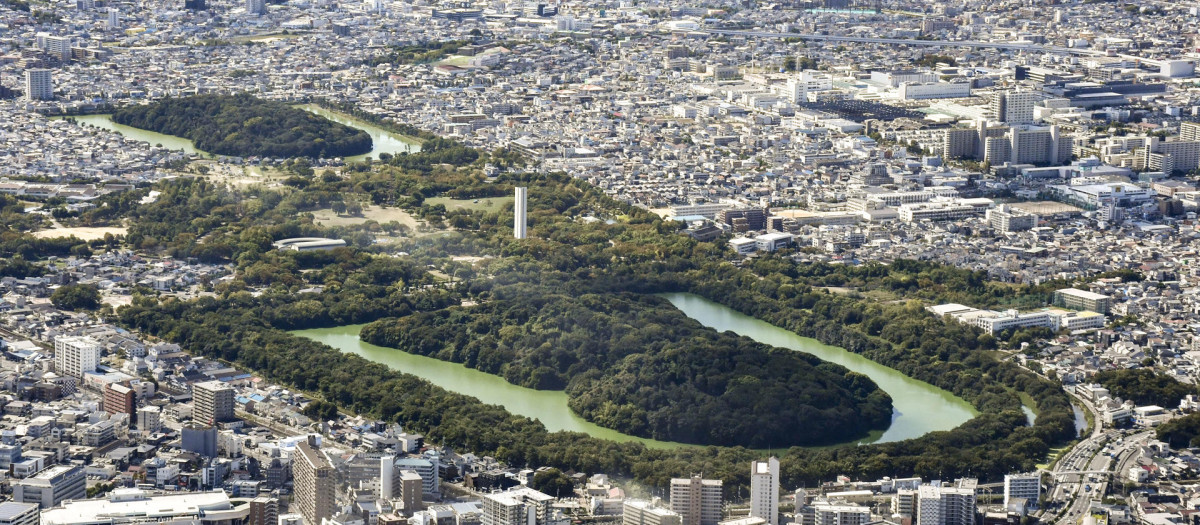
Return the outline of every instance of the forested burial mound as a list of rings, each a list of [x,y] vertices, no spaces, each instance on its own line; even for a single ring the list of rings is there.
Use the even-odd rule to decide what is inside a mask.
[[[263,100],[246,94],[232,95],[199,95],[182,98],[166,98],[147,105],[126,107],[114,113],[111,119],[117,123],[190,139],[196,148],[213,154],[244,157],[256,156],[285,158],[302,157],[340,157],[364,154],[372,150],[372,140],[368,133],[278,101]]]
[[[892,399],[866,376],[801,352],[768,346],[730,332],[718,333],[683,314],[663,298],[629,293],[572,296],[549,294],[526,294],[465,307],[454,307],[377,321],[364,327],[360,336],[367,342],[456,363],[500,376],[514,384],[541,390],[566,390],[571,409],[589,421],[635,436],[697,444],[759,448],[820,445],[847,442],[889,425],[892,414]]]

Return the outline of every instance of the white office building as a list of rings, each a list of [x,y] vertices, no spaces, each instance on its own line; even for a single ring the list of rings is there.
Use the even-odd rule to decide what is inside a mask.
[[[38,504],[8,501],[0,504],[0,525],[39,525],[40,510]]]
[[[832,78],[828,75],[812,71],[802,71],[797,76],[789,78],[786,84],[786,97],[788,101],[794,104],[800,104],[808,102],[808,93],[812,92],[832,90]]]
[[[1029,230],[1037,225],[1038,216],[1003,204],[996,208],[987,210],[985,216],[988,223],[996,230],[1002,232],[1013,232]]]
[[[751,489],[750,516],[763,518],[771,525],[779,525],[779,514],[778,510],[780,481],[780,470],[778,458],[771,457],[764,461],[754,461],[751,465]]]
[[[74,500],[86,498],[86,476],[84,470],[77,466],[60,465],[48,468],[31,477],[26,478],[13,483],[13,500],[22,503],[33,503],[38,505],[44,510],[55,506],[66,500]],[[45,515],[42,522],[45,523]]]
[[[759,251],[773,252],[790,245],[793,241],[793,235],[788,233],[776,232],[760,235],[755,238],[756,248]]]

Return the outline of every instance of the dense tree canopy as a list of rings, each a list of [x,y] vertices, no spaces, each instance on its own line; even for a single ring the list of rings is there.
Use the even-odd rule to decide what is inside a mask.
[[[146,106],[130,106],[117,111],[112,116],[114,122],[190,139],[201,150],[219,155],[275,157],[334,157],[358,155],[369,152],[373,142],[367,133],[281,102],[258,99],[249,95],[200,95],[183,98],[166,98]]]
[[[556,468],[548,468],[535,473],[531,482],[531,487],[543,493],[557,497],[566,497],[573,494],[574,484],[569,477],[560,470]]]
[[[57,308],[68,310],[93,310],[99,307],[101,303],[101,298],[97,287],[93,285],[77,284],[60,286],[51,296],[51,301]]]
[[[1180,418],[1173,419],[1159,426],[1156,430],[1156,438],[1166,442],[1173,448],[1182,448],[1200,446],[1200,413],[1192,413]]]
[[[322,400],[316,400],[305,406],[303,410],[304,415],[316,421],[328,421],[336,418],[338,411],[336,405]]]
[[[14,277],[18,278],[35,277],[44,275],[45,269],[43,266],[34,264],[26,260],[23,256],[18,255],[5,260],[0,260],[0,277]]]
[[[473,307],[457,307],[372,323],[362,330],[362,340],[454,362],[504,377],[512,383],[536,389],[567,390],[570,407],[590,421],[629,434],[669,441],[759,448],[840,443],[864,436],[871,430],[887,428],[892,416],[891,399],[867,377],[804,353],[768,346],[729,332],[719,333],[682,314],[663,298],[630,294],[593,294],[571,297],[519,285],[492,291],[494,300]]]
[[[1103,371],[1095,375],[1095,381],[1109,390],[1112,395],[1131,401],[1138,405],[1156,405],[1166,408],[1176,408],[1184,396],[1197,393],[1195,387],[1180,382],[1168,376],[1155,373],[1152,369],[1140,368]]]

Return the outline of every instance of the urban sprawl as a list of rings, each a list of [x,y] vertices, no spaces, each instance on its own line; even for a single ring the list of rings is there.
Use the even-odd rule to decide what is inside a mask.
[[[320,418],[311,395],[102,320],[101,316],[58,308],[51,298],[62,287],[94,284],[108,307],[130,304],[135,287],[182,300],[211,294],[212,286],[231,279],[232,266],[116,248],[55,259],[47,275],[0,278],[0,468],[3,480],[0,525],[111,525],[152,521],[212,525],[562,525],[574,522],[637,525],[827,525],[1188,524],[1200,521],[1200,453],[1160,440],[1154,429],[1200,408],[1192,393],[1161,407],[1123,399],[1092,379],[1104,371],[1142,368],[1194,387],[1200,375],[1200,3],[1188,1],[794,1],[575,0],[289,0],[285,2],[209,0],[0,0],[0,194],[15,197],[56,226],[51,210],[84,213],[104,197],[197,172],[197,167],[232,184],[279,184],[269,174],[286,159],[203,155],[137,139],[81,119],[165,98],[238,92],[292,104],[321,104],[363,117],[401,122],[482,150],[516,152],[539,172],[564,172],[602,189],[609,196],[681,223],[681,232],[700,241],[723,240],[741,264],[782,251],[797,263],[861,264],[916,259],[982,272],[999,283],[1037,285],[1062,281],[1048,301],[1005,309],[954,303],[922,305],[931,315],[997,335],[1045,328],[1009,353],[1024,367],[1060,381],[1078,408],[1079,441],[1052,453],[1038,470],[991,479],[921,479],[903,471],[877,481],[839,477],[812,487],[782,487],[778,461],[769,450],[750,465],[748,494],[698,472],[661,487],[644,487],[604,472],[564,472],[541,465],[512,465],[433,442],[396,424],[338,412]],[[34,234],[120,239],[123,228],[48,228]],[[296,239],[277,243],[278,249],[319,251],[346,246],[342,240]],[[524,239],[525,194],[518,188],[516,236]],[[316,168],[338,172],[348,165],[340,159],[313,159]]]

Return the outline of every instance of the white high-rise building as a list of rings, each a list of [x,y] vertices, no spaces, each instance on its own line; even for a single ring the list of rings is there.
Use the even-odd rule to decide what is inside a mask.
[[[527,220],[527,187],[515,187],[514,214],[514,237],[517,239],[525,239],[527,234],[526,232]]]
[[[246,0],[246,10],[247,14],[255,15],[266,14],[266,5],[265,0]]]
[[[395,456],[382,456],[380,460],[380,499],[389,500],[395,497],[393,486],[393,482],[395,473]]]
[[[971,525],[975,524],[976,502],[975,488],[957,487],[942,487],[930,485],[922,485],[917,492],[917,513],[915,525]]]
[[[81,378],[85,372],[94,372],[100,363],[101,351],[100,343],[89,337],[60,336],[55,338],[55,369],[58,375]]]
[[[120,13],[119,9],[115,8],[109,8],[107,15],[107,23],[108,29],[112,30],[116,30],[120,29],[120,21],[119,19]]]
[[[762,518],[772,525],[779,525],[779,513],[778,508],[780,484],[780,470],[778,458],[771,457],[764,461],[753,461],[751,467],[751,491],[750,516]]]
[[[1036,504],[1041,494],[1040,478],[1040,474],[1035,472],[1028,474],[1015,474],[1005,475],[1004,480],[1004,505],[1006,509],[1012,500],[1018,498],[1023,498],[1032,504]]]
[[[49,100],[53,98],[53,89],[52,72],[48,69],[29,69],[25,71],[25,95],[28,100]]]

